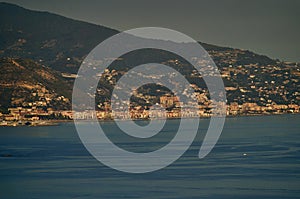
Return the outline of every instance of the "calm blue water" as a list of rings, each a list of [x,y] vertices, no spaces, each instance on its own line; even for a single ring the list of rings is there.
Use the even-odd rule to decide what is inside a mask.
[[[0,199],[28,198],[32,199],[51,198],[162,198],[170,199],[181,198],[265,198],[300,198],[300,115],[282,115],[280,116],[263,116],[232,118],[227,118],[224,130],[216,146],[208,156],[201,160],[197,158],[198,153],[208,120],[201,120],[199,134],[190,148],[177,162],[162,170],[145,174],[129,174],[116,171],[104,166],[90,155],[81,143],[72,123],[65,123],[58,126],[44,127],[0,127]],[[111,121],[102,124],[112,140],[122,147],[132,151],[150,151],[165,145],[176,131],[178,120],[172,120],[167,123],[161,134],[147,141],[133,140],[121,134]],[[248,156],[243,156],[244,152]],[[8,155],[12,157],[4,157]]]

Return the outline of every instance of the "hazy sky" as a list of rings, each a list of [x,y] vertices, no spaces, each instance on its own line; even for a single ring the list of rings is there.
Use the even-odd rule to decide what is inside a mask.
[[[29,9],[47,11],[59,14],[68,17],[106,26],[120,30],[125,30],[133,28],[148,26],[156,26],[174,29],[188,35],[197,40],[208,43],[251,50],[258,53],[267,55],[271,57],[289,61],[296,61],[300,62],[300,0],[235,0],[207,0],[203,1],[199,0],[192,1],[186,0],[179,1],[163,0],[109,0],[105,1],[97,0],[53,0],[49,1],[37,0],[3,0],[6,2],[14,3]]]

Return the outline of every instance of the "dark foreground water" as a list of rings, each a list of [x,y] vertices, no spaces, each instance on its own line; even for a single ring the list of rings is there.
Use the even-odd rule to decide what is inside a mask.
[[[280,116],[267,116],[228,118],[223,132],[216,146],[208,156],[200,160],[197,156],[208,120],[201,120],[199,134],[190,148],[181,158],[167,168],[155,172],[143,174],[128,174],[113,170],[96,161],[85,149],[77,135],[73,124],[67,123],[49,127],[0,127],[0,199],[27,198],[33,199],[54,198],[166,198],[170,199],[181,198],[187,199],[192,198],[273,198],[300,198],[300,115],[282,115]],[[176,130],[177,120],[170,120],[160,135],[147,141],[133,143],[133,140],[119,134],[117,129],[110,121],[102,124],[107,130],[113,140],[122,147],[134,151],[145,151],[161,147]]]

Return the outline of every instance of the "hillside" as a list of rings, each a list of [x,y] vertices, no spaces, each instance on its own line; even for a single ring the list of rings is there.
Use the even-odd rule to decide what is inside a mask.
[[[108,37],[117,33],[117,31],[109,28],[75,20],[46,12],[33,11],[25,9],[16,5],[5,3],[0,3],[0,57],[14,57],[29,58],[42,63],[54,69],[61,71],[76,72],[84,56],[96,45]]]
[[[0,93],[1,99],[0,108],[6,108],[12,106],[30,106],[34,105],[44,107],[51,107],[61,109],[69,108],[71,102],[66,98],[70,99],[72,86],[66,80],[62,78],[61,74],[51,69],[40,64],[36,63],[31,60],[27,59],[0,58],[0,67],[1,71],[6,71],[0,73]]]
[[[0,3],[0,56],[3,57],[29,58],[48,66],[58,71],[76,73],[83,58],[98,44],[102,41],[111,36],[118,33],[118,31],[105,27],[71,19],[58,15],[46,12],[35,11],[29,10],[13,4],[4,3]],[[231,49],[227,48],[201,43],[206,50],[221,51]],[[153,57],[159,60],[160,54],[155,55],[149,54],[142,56],[143,62],[154,59]],[[133,59],[132,62],[137,59]]]
[[[62,95],[69,99],[72,91],[72,78],[64,78],[63,72],[75,74],[85,56],[100,42],[113,35],[119,31],[105,27],[71,19],[51,13],[29,10],[9,3],[0,3],[0,55],[1,73],[0,96],[1,107],[17,106],[23,103],[27,104],[33,100],[31,96],[39,90],[43,90],[55,100],[48,105],[60,108],[70,108],[69,104],[57,97]],[[299,88],[299,63],[287,63],[271,59],[266,56],[257,54],[250,51],[201,43],[213,59],[220,70],[227,90],[228,103],[236,102],[240,104],[254,102],[262,106],[270,104],[299,104],[300,99]],[[113,85],[130,67],[149,62],[163,63],[175,68],[185,76],[201,95],[210,96],[200,75],[193,74],[193,68],[182,59],[164,51],[150,49],[142,51],[134,51],[124,55],[121,60],[114,62],[105,77],[109,78],[100,80],[97,98],[99,103],[109,100]],[[139,104],[146,105],[150,98],[150,104],[158,101],[158,96],[146,96],[147,92],[155,95],[159,89],[162,95],[168,92],[165,88],[146,87],[139,90],[145,95],[141,97],[133,96],[133,101]],[[36,97],[35,101],[40,100]]]

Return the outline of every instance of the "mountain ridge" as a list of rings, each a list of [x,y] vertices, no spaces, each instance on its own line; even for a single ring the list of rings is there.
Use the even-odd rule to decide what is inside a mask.
[[[44,11],[35,11],[26,9],[16,5],[2,2],[0,6],[0,56],[12,57],[29,58],[43,63],[58,71],[76,73],[79,67],[81,62],[84,58],[94,47],[107,38],[115,34],[119,33],[119,31],[103,26],[77,20]],[[210,45],[212,44],[200,43],[207,50],[222,50],[231,49],[233,48]]]
[[[118,31],[102,26],[97,25],[68,18],[47,12],[35,11],[28,10],[13,4],[0,3],[0,52],[0,56],[12,57],[29,58],[43,63],[54,69],[61,71],[65,71],[76,72],[84,56],[94,47],[100,42],[112,35],[118,33]],[[71,60],[66,59],[71,58]]]
[[[17,62],[28,62],[36,67],[49,73],[59,79],[61,85],[67,85],[60,91],[59,85],[53,85],[42,79],[39,80],[41,84],[55,96],[62,95],[70,100],[70,94],[72,90],[72,84],[73,80],[69,74],[75,74],[84,58],[94,47],[107,38],[115,34],[119,33],[119,31],[102,26],[80,21],[43,11],[32,11],[13,4],[5,3],[0,3],[0,64],[10,65],[9,69],[15,69],[17,73],[22,74],[22,69],[12,62],[8,62],[9,59],[18,60]],[[218,67],[222,75],[226,87],[235,88],[227,91],[228,103],[235,102],[241,103],[250,102],[265,103],[299,103],[300,98],[297,92],[299,86],[298,82],[299,66],[296,64],[287,65],[286,63],[271,59],[264,55],[260,55],[247,50],[233,49],[235,48],[217,46],[200,42],[202,46],[206,49]],[[165,63],[174,67],[178,67],[191,83],[199,87],[203,86],[203,82],[199,77],[192,74],[192,71],[184,61],[179,59],[178,63],[174,64],[175,57],[165,52],[153,50],[147,53],[135,52],[128,53],[123,60],[114,62],[113,66],[110,70],[116,69],[120,73],[113,77],[108,74],[115,81],[119,78],[121,73],[129,69],[129,67],[145,63]],[[101,100],[108,100],[112,86],[102,81],[100,86],[103,86]],[[16,96],[5,99],[1,92],[0,106],[8,107],[15,100]],[[7,85],[14,80],[12,76],[5,79]],[[261,100],[263,95],[270,96],[271,102],[267,99]],[[28,77],[31,71],[26,69],[30,65],[24,64]],[[2,70],[4,75],[9,72],[8,71]],[[0,85],[0,89],[5,89],[5,87]],[[279,92],[284,92],[285,94],[281,96]],[[27,97],[19,95],[20,99]],[[38,82],[33,78],[32,83]],[[269,85],[269,82],[276,82]],[[282,84],[286,87],[281,88]],[[29,89],[27,93],[31,93]],[[62,107],[66,108],[65,104]],[[143,101],[136,98],[139,101]]]

